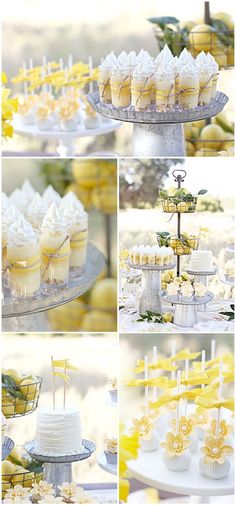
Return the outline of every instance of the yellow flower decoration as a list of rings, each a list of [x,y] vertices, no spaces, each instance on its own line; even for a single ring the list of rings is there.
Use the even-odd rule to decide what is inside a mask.
[[[127,479],[127,461],[136,459],[138,455],[139,441],[139,435],[136,431],[131,435],[127,435],[123,433],[123,429],[121,425],[120,429],[119,450],[119,497],[120,501],[126,502],[129,492],[129,482]]]
[[[204,463],[208,464],[209,463],[216,462],[220,464],[223,464],[225,460],[225,456],[229,455],[228,456],[233,454],[233,449],[232,447],[228,445],[224,445],[224,438],[222,437],[218,438],[209,436],[210,437],[206,437],[205,441],[205,445],[201,448],[201,452],[205,455],[204,458]]]
[[[28,104],[24,102],[25,103],[19,103],[18,108],[18,113],[21,115],[25,115],[29,113],[29,106]]]
[[[166,441],[161,443],[160,445],[165,449],[170,457],[180,456],[189,446],[192,443],[180,433],[179,432],[176,436],[173,432],[168,432],[166,436]]]
[[[228,424],[227,425],[225,420],[221,420],[219,426],[219,437],[223,437],[226,438],[232,431],[232,426]],[[216,436],[217,432],[216,427],[217,429],[217,423],[215,419],[211,421],[210,429],[209,427],[208,434],[211,436]]]
[[[133,421],[133,426],[131,429],[131,433],[133,433],[138,432],[141,438],[145,440],[150,440],[152,435],[153,427],[154,429],[154,424],[150,418],[151,417],[145,416],[143,416],[139,419],[134,418],[132,421]]]
[[[50,112],[49,108],[45,105],[39,105],[39,107],[37,109],[37,116],[38,118],[44,120],[42,119],[46,119],[49,116]]]
[[[7,77],[5,73],[3,71],[2,76],[2,135],[5,139],[9,137],[12,137],[13,135],[14,130],[12,124],[11,124],[15,113],[17,112],[18,108],[18,99],[16,98],[10,98],[11,90],[4,87],[7,83]]]
[[[195,423],[194,419],[190,417],[188,418],[184,416],[180,416],[178,430],[184,436],[188,436],[192,434],[195,424]],[[171,421],[171,425],[174,431],[176,428],[176,419],[172,419]]]
[[[106,439],[105,443],[106,445],[106,449],[109,453],[110,452],[114,454],[117,454],[118,449],[117,438],[114,437],[110,439]]]
[[[198,407],[195,411],[195,412],[192,416],[195,422],[196,426],[200,427],[204,426],[209,423],[210,418],[208,412],[206,412],[204,408]]]
[[[72,119],[75,115],[77,110],[74,105],[72,105],[68,103],[69,104],[62,105],[59,110],[59,115],[61,120],[65,120],[66,121]]]

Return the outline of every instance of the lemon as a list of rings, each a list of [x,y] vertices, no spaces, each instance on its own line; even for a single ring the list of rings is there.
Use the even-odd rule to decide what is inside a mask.
[[[9,376],[14,380],[17,385],[19,384],[19,383],[22,379],[22,378],[18,371],[14,369],[6,369],[8,370],[4,370],[4,374]]]
[[[192,123],[186,123],[185,122],[184,127],[185,138],[191,139],[192,137]]]
[[[204,118],[203,120],[195,121],[191,123],[193,127],[197,128],[198,130],[202,128],[206,125],[206,121]]]
[[[194,156],[195,154],[195,150],[193,144],[190,142],[186,141],[185,143],[185,147],[187,156]]]
[[[228,47],[227,50],[227,66],[234,66],[234,48],[232,47]]]
[[[7,475],[12,475],[16,472],[15,471],[16,466],[12,463],[9,461],[6,460],[2,462],[2,473],[3,477]]]
[[[116,162],[100,160],[91,160],[93,159],[79,160],[77,159],[72,161],[72,171],[77,183],[79,183],[83,188],[88,189],[92,189],[107,184],[110,180],[114,180],[116,176]]]
[[[234,24],[232,18],[228,13],[224,12],[218,12],[216,13],[212,13],[211,16],[212,19],[217,19],[223,21],[229,30],[233,30],[234,28]]]
[[[201,148],[201,149],[195,152],[195,157],[214,157],[218,156],[218,152],[214,149],[208,148]]]
[[[82,319],[81,326],[82,331],[94,332],[109,332],[116,331],[117,328],[116,319],[111,313],[100,310],[92,310],[84,315]]]
[[[90,297],[90,305],[95,308],[102,309],[117,309],[117,283],[115,279],[111,278],[108,278],[97,281],[92,289]]]
[[[225,139],[222,145],[222,150],[228,150],[226,149],[230,148],[234,146],[234,135],[230,133],[227,133],[225,137]]]
[[[77,299],[49,311],[48,317],[51,327],[55,331],[61,331],[62,328],[64,332],[65,331],[77,331],[80,327],[81,321],[83,316],[86,312],[86,306],[84,302],[80,299]]]
[[[205,141],[207,141],[204,147],[208,149],[208,148],[217,149],[221,148],[223,142],[225,138],[225,133],[223,129],[218,125],[211,124],[206,126],[202,129],[202,130],[200,134],[200,138]]]
[[[220,67],[227,67],[227,60],[228,62],[227,55],[227,47],[220,43],[218,43],[212,48],[211,52],[212,56],[213,56]]]
[[[31,401],[35,400],[38,395],[38,387],[32,379],[25,379],[20,383],[19,388],[21,392],[26,399],[27,400],[31,400]]]
[[[163,320],[166,324],[167,322],[171,322],[173,321],[173,317],[172,314],[167,312],[168,313],[164,313],[163,318]]]
[[[217,36],[211,26],[206,24],[201,24],[194,26],[191,30],[189,36],[189,40],[190,44],[195,51],[200,52],[200,51],[211,52],[216,47],[217,41]]]
[[[15,407],[15,412],[18,414],[26,414],[26,413],[31,411],[32,409],[32,404],[28,404],[23,400],[17,398],[16,400]]]
[[[117,186],[115,185],[109,185],[98,188],[94,188],[92,192],[91,197],[92,204],[96,209],[101,211],[105,213],[106,214],[111,214],[116,213],[117,205]]]

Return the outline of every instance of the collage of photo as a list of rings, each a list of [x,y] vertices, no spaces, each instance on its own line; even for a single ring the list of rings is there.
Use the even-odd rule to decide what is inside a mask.
[[[1,404],[2,418],[1,503],[69,504],[235,504],[234,487],[234,304],[235,242],[234,71],[234,6],[232,1],[212,0],[195,2],[166,0],[163,5],[152,0],[129,2],[90,1],[84,4],[71,0],[59,6],[44,0],[7,0],[2,19],[2,166],[1,174],[2,294],[1,342],[2,368]]]

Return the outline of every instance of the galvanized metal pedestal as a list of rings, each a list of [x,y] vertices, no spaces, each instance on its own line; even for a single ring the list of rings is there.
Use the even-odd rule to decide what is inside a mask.
[[[139,310],[140,314],[145,314],[147,310],[154,312],[162,313],[161,292],[161,271],[172,270],[177,265],[173,264],[163,266],[157,265],[146,265],[135,264],[129,263],[129,267],[132,268],[137,269],[142,271],[141,290],[141,296],[139,304]]]
[[[47,456],[35,453],[36,447],[36,441],[34,440],[26,443],[24,446],[29,455],[35,460],[39,461],[44,463],[44,478],[47,482],[52,483],[54,487],[56,492],[56,496],[59,496],[59,486],[64,482],[69,482],[69,483],[73,481],[72,470],[72,463],[80,461],[89,458],[96,448],[95,444],[91,441],[84,439],[83,438],[82,443],[84,448],[84,452],[80,454],[60,456]]]
[[[198,323],[198,318],[197,314],[198,306],[200,305],[209,303],[214,297],[210,292],[201,302],[196,300],[190,301],[174,300],[176,299],[164,295],[163,298],[165,301],[174,305],[175,305],[174,324],[183,327],[192,327]]]
[[[186,269],[186,271],[188,274],[193,275],[197,282],[202,284],[207,287],[208,285],[208,277],[211,276],[216,275],[217,271],[218,273],[218,268],[214,268],[214,270],[210,271],[195,271],[190,269]],[[205,303],[204,305],[199,305],[198,307],[198,311],[201,312],[207,311],[206,310],[207,307]]]
[[[4,461],[9,455],[13,449],[15,445],[14,441],[10,438],[6,436],[3,436],[2,441],[2,461]]]
[[[130,106],[126,108],[118,108],[111,105],[100,102],[99,92],[94,92],[87,95],[88,101],[95,111],[106,117],[120,121],[133,123],[134,128],[133,135],[133,155],[136,156],[160,157],[165,156],[177,156],[181,157],[185,155],[184,142],[183,123],[195,121],[212,117],[222,111],[229,98],[223,93],[217,92],[216,96],[209,105],[189,110],[180,110],[177,105],[174,110],[168,110],[163,112],[157,111],[155,105],[151,106],[147,111],[135,111],[134,107]]]

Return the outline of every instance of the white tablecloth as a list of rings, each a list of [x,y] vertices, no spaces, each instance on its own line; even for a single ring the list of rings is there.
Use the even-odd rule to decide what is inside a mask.
[[[234,302],[227,302],[224,300],[213,301],[207,304],[207,310],[203,312],[198,312],[198,323],[191,327],[181,327],[172,323],[167,323],[163,324],[143,322],[137,322],[139,315],[136,305],[137,301],[133,295],[129,295],[129,297],[121,298],[120,303],[121,308],[119,312],[119,332],[164,332],[168,333],[175,332],[194,332],[234,332],[234,321],[229,321],[218,312],[224,310],[229,310],[229,304]],[[163,304],[163,312],[170,312],[174,315],[174,310],[170,304]]]

